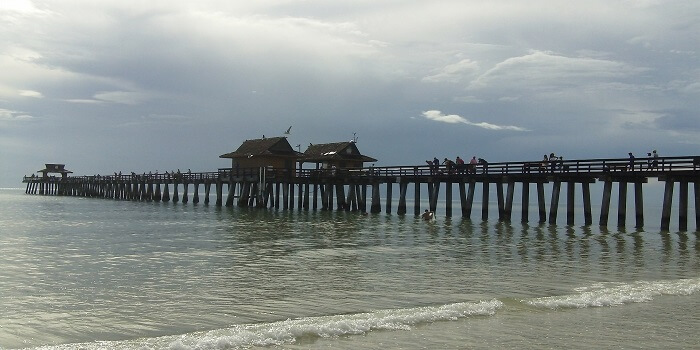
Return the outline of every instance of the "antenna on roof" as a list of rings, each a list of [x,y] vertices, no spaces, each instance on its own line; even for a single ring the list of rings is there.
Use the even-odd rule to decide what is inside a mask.
[[[291,131],[292,126],[290,126],[284,133],[285,135],[289,135]]]
[[[356,132],[353,132],[353,140],[352,138],[351,142],[356,143],[357,143],[358,137],[356,136]]]

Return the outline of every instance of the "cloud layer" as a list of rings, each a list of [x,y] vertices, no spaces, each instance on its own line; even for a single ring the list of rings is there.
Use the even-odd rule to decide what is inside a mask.
[[[292,145],[346,140],[359,134],[360,150],[379,159],[379,164],[410,164],[434,154],[451,154],[466,147],[494,160],[516,160],[554,151],[572,158],[625,156],[630,150],[641,154],[655,147],[665,155],[697,153],[700,102],[699,1],[589,1],[579,4],[550,0],[520,1],[375,1],[331,2],[318,0],[237,2],[209,0],[195,2],[88,0],[43,1],[15,0],[0,3],[0,140],[2,164],[0,180],[14,183],[23,173],[46,162],[65,162],[78,173],[148,170],[152,167],[211,170],[224,165],[216,156],[234,150],[243,140],[268,135],[280,135],[293,124]],[[425,135],[441,135],[439,142]],[[495,132],[469,133],[480,129]]]

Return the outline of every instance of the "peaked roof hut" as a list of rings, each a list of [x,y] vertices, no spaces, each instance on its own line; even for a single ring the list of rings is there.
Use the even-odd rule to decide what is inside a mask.
[[[341,142],[321,144],[310,144],[298,162],[310,162],[322,165],[322,168],[329,168],[333,166],[340,169],[353,168],[362,168],[364,162],[376,162],[377,159],[361,154],[355,142],[351,141]]]
[[[295,162],[300,155],[300,153],[294,150],[285,137],[273,137],[260,139],[246,140],[240,145],[236,151],[224,154],[219,156],[221,158],[228,158],[232,159],[232,168],[248,168],[271,167],[279,169],[288,169],[293,170],[295,167]]]
[[[50,173],[56,173],[60,174],[63,178],[67,177],[68,174],[73,172],[66,169],[64,164],[46,163],[44,169],[37,171],[38,172],[42,174],[42,177],[48,177],[49,172]]]

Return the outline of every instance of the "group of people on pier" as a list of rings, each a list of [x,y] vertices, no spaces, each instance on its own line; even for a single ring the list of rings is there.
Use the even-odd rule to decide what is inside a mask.
[[[454,161],[445,157],[441,163],[436,156],[432,161],[426,159],[426,162],[430,168],[430,175],[447,174],[475,174],[477,165],[480,164],[488,164],[484,159],[473,156],[471,160],[467,163],[458,155]],[[444,173],[440,168],[440,164],[444,165]]]

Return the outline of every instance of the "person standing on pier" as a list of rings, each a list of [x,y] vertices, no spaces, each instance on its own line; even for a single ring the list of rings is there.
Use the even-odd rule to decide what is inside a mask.
[[[474,174],[476,173],[476,166],[478,163],[478,161],[476,157],[477,156],[473,156],[471,160],[470,159],[469,173]]]
[[[634,155],[630,152],[628,153],[629,157],[629,169],[630,171],[634,171],[635,159]]]
[[[465,170],[465,163],[463,159],[458,156],[457,156],[456,160],[455,164],[456,163],[457,172],[460,174],[464,174]]]

